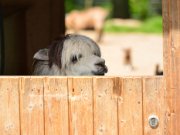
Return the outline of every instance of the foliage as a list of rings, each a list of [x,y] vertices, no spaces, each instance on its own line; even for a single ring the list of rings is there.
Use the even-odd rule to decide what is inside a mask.
[[[66,13],[67,13],[75,9],[80,9],[78,10],[83,9],[83,6],[75,1],[76,0],[65,0],[65,9]]]
[[[129,0],[129,4],[131,13],[131,17],[133,18],[140,19],[146,19],[149,15],[149,0]]]
[[[157,9],[157,4],[161,5],[161,0],[156,0],[156,5],[153,5],[151,1],[152,0],[128,0],[129,4],[131,18],[144,20],[155,15],[157,13],[155,13]],[[84,4],[84,0],[65,0],[66,13],[69,12],[74,9],[81,9],[85,8]],[[93,0],[93,6],[100,6],[105,8],[112,12],[113,8],[113,0]],[[160,8],[159,10],[161,10]]]
[[[75,4],[74,4],[73,0],[65,0],[65,8],[66,12],[70,12],[71,10],[75,8]]]
[[[67,13],[75,9],[79,9],[80,10],[85,8],[84,3],[84,1],[82,0],[65,0],[65,5],[66,13]],[[99,3],[95,1],[94,2],[92,6],[100,6],[110,11],[112,10],[112,5],[111,0],[107,0],[107,1],[100,3]]]
[[[156,33],[162,33],[162,26],[163,28],[162,23],[162,17],[160,16],[157,16],[149,18],[148,19],[144,21],[141,27],[141,31],[144,32],[151,33],[149,32]]]
[[[157,17],[152,17],[147,19],[141,22],[143,23],[138,27],[129,27],[131,26],[127,27],[129,26],[116,25],[112,23],[106,23],[105,28],[105,32],[118,33],[127,32],[131,32],[146,33],[162,33],[162,17],[160,16],[155,16]]]

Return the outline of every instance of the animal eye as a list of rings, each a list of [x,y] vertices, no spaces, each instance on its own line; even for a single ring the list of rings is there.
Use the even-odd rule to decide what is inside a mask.
[[[94,55],[97,56],[99,55],[95,52]]]
[[[71,60],[73,62],[71,63],[76,63],[78,59],[77,60],[77,56],[74,55]]]
[[[79,54],[78,57],[79,59],[82,58],[82,54]]]

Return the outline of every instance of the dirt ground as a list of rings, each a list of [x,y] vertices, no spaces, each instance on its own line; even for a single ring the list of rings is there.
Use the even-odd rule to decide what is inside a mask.
[[[155,65],[158,64],[160,65],[160,69],[162,69],[163,65],[163,49],[162,45],[163,41],[162,35],[146,34],[138,34],[134,33],[130,34],[113,34],[105,33],[103,37],[102,42],[98,43],[101,49],[102,57],[106,60],[106,64],[108,67],[108,73],[105,75],[112,76],[110,75],[123,76],[138,76],[142,75],[145,76],[154,75],[155,69]],[[131,51],[131,59],[133,67],[129,65],[124,64],[125,53],[124,50],[126,49],[130,49]],[[79,33],[90,37],[95,40],[96,36],[94,32],[84,31],[83,31]]]

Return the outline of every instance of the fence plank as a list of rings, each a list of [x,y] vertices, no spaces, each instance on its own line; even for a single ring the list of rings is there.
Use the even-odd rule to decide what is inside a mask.
[[[140,78],[123,78],[122,81],[122,87],[121,96],[122,97],[118,98],[118,105],[119,123],[119,135],[143,135],[142,129],[143,131],[142,124],[142,79]]]
[[[68,78],[69,100],[69,109],[70,135],[93,135],[93,113],[92,94],[92,78],[80,78],[76,77],[78,78]]]
[[[21,121],[21,134],[24,135],[44,135],[44,117],[43,93],[43,77],[23,77],[22,80],[22,87],[20,93],[20,103]]]
[[[93,81],[94,105],[94,135],[118,135],[118,124],[117,117],[117,96],[116,94],[117,92],[114,93],[114,88],[118,88],[114,86],[115,84],[115,78],[111,77],[105,77],[101,78],[99,77],[95,77],[94,76]]]
[[[152,78],[145,78],[143,82],[144,89],[143,90],[143,107],[144,115],[143,113],[144,119],[144,135],[163,135],[164,133],[164,119],[165,108],[164,99],[164,93],[163,78],[154,78],[150,77]],[[150,115],[154,115],[158,116],[159,120],[159,125],[158,127],[154,129],[149,126],[149,124],[148,119]]]
[[[167,109],[166,107],[166,121],[165,134],[170,135],[179,135],[180,133],[180,82],[179,84],[180,76],[180,27],[180,1],[178,0],[162,0],[163,14],[163,46],[164,46],[163,50],[164,76],[166,83],[166,93],[165,95]]]
[[[19,79],[16,77],[1,77],[0,82],[0,135],[19,135],[20,133],[19,110]]]
[[[48,77],[47,76],[44,80],[44,101],[45,119],[45,135],[68,135],[68,97],[67,82],[67,78]]]

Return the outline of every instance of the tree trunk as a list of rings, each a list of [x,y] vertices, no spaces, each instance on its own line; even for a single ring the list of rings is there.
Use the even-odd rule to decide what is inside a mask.
[[[113,0],[113,17],[116,18],[129,18],[130,17],[129,6],[129,0]]]

